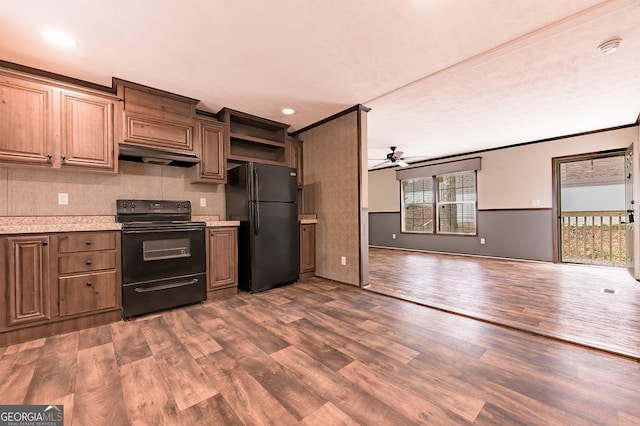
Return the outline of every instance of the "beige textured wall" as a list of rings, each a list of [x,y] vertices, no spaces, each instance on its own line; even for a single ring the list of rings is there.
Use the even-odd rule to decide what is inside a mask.
[[[316,228],[316,275],[348,284],[359,285],[359,213],[358,174],[359,170],[358,151],[358,133],[357,110],[310,130],[301,135],[304,142],[304,211],[310,213],[318,213],[318,224]],[[347,266],[341,265],[341,256],[347,256]]]
[[[225,218],[225,194],[223,185],[209,184],[190,184],[191,169],[185,168],[120,161],[118,175],[112,175],[20,168],[0,168],[0,216],[50,216],[73,215],[115,215],[116,199],[143,199],[188,200],[192,202],[193,215],[218,215]],[[58,196],[60,192],[69,194],[69,205],[58,205]],[[205,208],[200,207],[200,198],[206,198],[207,204]]]
[[[552,158],[593,152],[627,148],[637,138],[637,130],[632,127],[612,131],[596,133],[582,136],[488,152],[482,154],[482,171],[478,173],[478,208],[483,209],[510,208],[532,208],[532,200],[540,200],[540,208],[552,208],[553,201]]]
[[[482,170],[478,172],[478,209],[520,209],[532,207],[532,200],[540,200],[539,208],[551,208],[553,203],[552,158],[602,151],[627,148],[638,137],[638,127],[626,128],[540,143],[526,145],[448,159],[446,161],[482,156]],[[369,172],[369,203],[371,212],[400,212],[399,186],[395,178],[395,168]]]
[[[395,171],[399,168],[393,167],[368,172],[369,182],[369,204],[370,212],[396,212],[400,211],[400,187],[398,182],[395,177]]]

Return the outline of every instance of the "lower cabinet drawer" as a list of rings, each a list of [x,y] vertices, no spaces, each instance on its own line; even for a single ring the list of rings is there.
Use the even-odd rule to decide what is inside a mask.
[[[93,274],[63,278],[59,278],[59,302],[61,316],[71,315],[118,306],[118,288],[115,270],[107,273]]]
[[[61,255],[58,259],[58,272],[61,274],[77,273],[111,269],[116,269],[116,252],[104,252],[102,253],[88,252],[84,253],[71,255]]]
[[[72,233],[62,234],[58,237],[59,245],[59,253],[67,253],[91,251],[110,250],[115,250],[116,246],[117,232],[74,232]]]

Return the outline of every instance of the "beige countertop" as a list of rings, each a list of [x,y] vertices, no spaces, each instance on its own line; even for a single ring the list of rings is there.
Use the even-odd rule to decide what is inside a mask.
[[[192,216],[192,221],[205,222],[207,227],[236,227],[240,226],[240,222],[236,221],[220,220],[220,217],[216,215],[210,216]]]
[[[86,231],[117,230],[121,230],[121,224],[116,222],[114,216],[37,216],[33,217],[23,216],[21,217],[0,217],[0,234],[46,233],[61,232]]]
[[[90,231],[117,230],[121,230],[121,224],[116,222],[114,216],[36,216],[32,217],[22,216],[20,217],[0,217],[0,234],[54,233],[59,232]],[[205,222],[207,227],[225,227],[240,226],[239,221],[222,221],[219,216],[193,216],[191,220],[196,221]]]
[[[316,224],[318,223],[316,214],[300,214],[299,213],[298,218],[300,224]]]

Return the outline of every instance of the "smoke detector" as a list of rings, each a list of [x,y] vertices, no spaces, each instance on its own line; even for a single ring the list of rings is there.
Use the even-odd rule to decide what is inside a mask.
[[[598,46],[598,48],[602,54],[607,54],[611,53],[615,51],[619,48],[622,39],[614,39],[607,41]]]

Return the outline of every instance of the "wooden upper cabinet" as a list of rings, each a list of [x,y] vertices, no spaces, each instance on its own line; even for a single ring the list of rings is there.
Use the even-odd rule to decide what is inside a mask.
[[[209,183],[226,183],[226,147],[229,137],[229,125],[212,120],[197,119],[196,124],[196,136],[195,141],[196,149],[196,153],[200,160],[194,169],[193,182]]]
[[[117,102],[116,98],[100,97],[67,91],[61,91],[61,123],[62,127],[61,142],[61,159],[62,167],[71,167],[101,169],[113,171],[115,167],[114,118],[115,107]]]
[[[193,141],[195,108],[198,100],[192,99],[122,80],[115,79],[118,94],[124,101],[123,129],[122,138],[118,141],[137,145],[171,150],[181,152],[193,153],[194,149]]]
[[[88,171],[99,171],[116,172],[116,167],[114,130],[117,126],[114,112],[118,99],[110,94],[8,70],[0,70],[0,163],[44,166],[54,168],[78,168]]]
[[[11,76],[9,72],[0,71],[0,161],[9,163],[24,164],[52,165],[54,153],[54,134],[53,129],[54,107],[54,99],[57,94],[55,88],[32,80]]]
[[[286,165],[285,142],[288,125],[237,111],[224,108],[218,112],[218,119],[230,125],[230,135],[227,152],[227,159],[238,162],[251,161],[262,163],[278,165]]]
[[[297,170],[297,184],[298,188],[302,188],[304,183],[303,178],[303,142],[299,140],[291,138],[287,138],[285,148],[286,152],[287,164],[288,166]]]
[[[57,306],[52,304],[53,299],[51,282],[49,235],[29,235],[25,236],[6,237],[1,243],[6,244],[7,270],[5,279],[7,288],[7,294],[6,315],[2,322],[10,327],[38,321],[48,321],[57,311]]]

